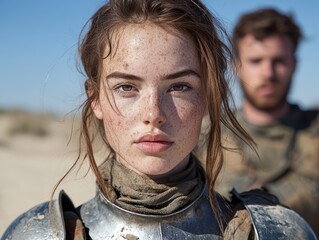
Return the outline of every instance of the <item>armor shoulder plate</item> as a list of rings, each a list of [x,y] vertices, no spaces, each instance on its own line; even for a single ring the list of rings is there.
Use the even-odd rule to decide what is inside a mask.
[[[233,196],[243,202],[245,207],[249,213],[254,229],[257,240],[262,239],[294,239],[317,240],[316,236],[309,225],[299,214],[292,210],[281,205],[275,196],[265,191],[257,189],[239,194],[234,188],[232,191]]]
[[[45,202],[38,205],[34,207],[22,214],[11,223],[2,236],[1,240],[42,240],[61,239],[65,239],[66,235],[65,228],[63,213],[64,208],[69,208],[74,206],[71,201],[65,193],[61,190],[58,200],[53,200],[50,208],[50,202]]]

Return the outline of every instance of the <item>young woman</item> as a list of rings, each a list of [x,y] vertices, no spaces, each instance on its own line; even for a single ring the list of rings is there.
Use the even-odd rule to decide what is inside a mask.
[[[290,236],[285,232],[290,230],[304,239],[311,238],[311,231],[303,220],[296,215],[293,221],[284,220],[282,224],[289,224],[283,229],[278,229],[276,221],[282,217],[276,215],[274,209],[295,216],[294,212],[279,206],[273,206],[278,203],[270,196],[258,191],[253,194],[235,194],[233,203],[228,203],[214,192],[214,183],[223,161],[220,128],[222,122],[249,143],[252,141],[242,129],[233,116],[228,103],[228,89],[225,77],[228,50],[222,41],[221,30],[216,20],[199,0],[112,0],[100,8],[92,17],[89,28],[80,44],[80,55],[87,78],[85,85],[88,98],[83,107],[83,135],[86,147],[86,156],[96,176],[98,185],[96,197],[75,209],[67,196],[62,192],[58,200],[53,201],[50,209],[48,202],[37,206],[19,217],[9,228],[4,235],[4,239],[212,239],[230,238],[247,239],[266,235],[262,226],[272,227],[272,236]],[[192,152],[198,142],[203,118],[207,114],[212,125],[209,133],[205,172]],[[99,167],[96,161],[93,143],[99,133],[110,153]],[[256,228],[252,227],[250,217],[244,206],[246,204]],[[274,215],[272,225],[268,222],[268,215]],[[258,214],[258,209],[262,209],[262,213]]]

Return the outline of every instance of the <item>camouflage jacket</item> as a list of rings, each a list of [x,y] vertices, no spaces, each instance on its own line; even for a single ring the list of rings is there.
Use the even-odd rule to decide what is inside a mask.
[[[319,116],[318,111],[303,111],[296,105],[291,105],[289,111],[286,116],[275,123],[271,125],[262,127],[253,125],[249,123],[245,120],[241,111],[237,113],[238,120],[244,128],[253,138],[257,145],[257,153],[227,130],[223,131],[224,146],[231,148],[224,152],[225,162],[217,182],[216,190],[223,195],[227,197],[232,187],[235,187],[239,192],[244,191],[258,187],[263,187],[278,197],[281,203],[291,208],[297,212],[308,221],[318,236],[319,234],[319,123]]]

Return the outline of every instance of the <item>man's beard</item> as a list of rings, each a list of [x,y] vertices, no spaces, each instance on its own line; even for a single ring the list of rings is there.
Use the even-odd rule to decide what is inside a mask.
[[[276,94],[282,94],[274,98],[268,99],[262,99],[261,97],[248,93],[244,87],[242,85],[242,90],[245,98],[247,102],[253,106],[257,110],[270,113],[275,112],[281,108],[287,102],[287,98],[291,85],[291,81],[289,81],[289,83],[286,87],[283,92]]]

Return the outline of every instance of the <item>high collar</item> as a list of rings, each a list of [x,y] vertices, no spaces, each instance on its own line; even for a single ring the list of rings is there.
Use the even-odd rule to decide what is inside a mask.
[[[155,215],[135,213],[122,208],[110,202],[99,189],[95,198],[81,206],[79,210],[82,219],[89,232],[90,237],[94,240],[97,239],[138,239],[142,240],[147,239],[153,240],[170,239],[196,239],[200,240],[217,239],[222,239],[220,228],[212,210],[208,199],[207,186],[203,190],[195,200],[174,213],[163,215]],[[228,210],[222,198],[218,197],[220,208],[224,215]]]

